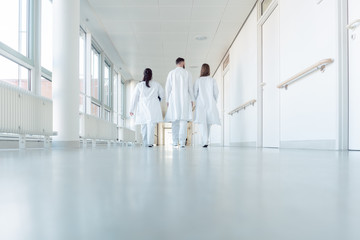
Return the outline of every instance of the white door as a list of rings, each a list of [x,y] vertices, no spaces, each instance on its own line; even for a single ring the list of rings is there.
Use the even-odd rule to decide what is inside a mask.
[[[349,30],[349,149],[354,150],[360,150],[360,23],[353,25],[358,27]],[[360,0],[349,0],[348,10],[349,16],[349,24],[360,18]]]
[[[279,52],[280,51],[279,44],[279,12],[277,7],[271,14],[262,27],[262,34],[263,40],[262,44],[263,50],[262,54],[263,56],[263,81],[265,84],[263,88],[263,147],[272,147],[276,148],[279,147],[280,131],[279,121],[280,115],[279,104],[279,89],[276,87],[279,83],[280,74]]]
[[[230,75],[229,70],[224,76],[224,119],[223,117],[224,121],[224,146],[229,146],[230,144],[230,115],[228,114],[231,110],[230,107],[230,87],[231,89],[230,82]]]

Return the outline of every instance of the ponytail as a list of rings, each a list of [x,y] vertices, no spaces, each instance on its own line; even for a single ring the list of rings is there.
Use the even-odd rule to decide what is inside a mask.
[[[147,82],[146,83],[146,85],[149,89],[150,87],[149,83],[152,79],[152,70],[150,68],[146,68],[144,71],[144,74],[143,81]]]

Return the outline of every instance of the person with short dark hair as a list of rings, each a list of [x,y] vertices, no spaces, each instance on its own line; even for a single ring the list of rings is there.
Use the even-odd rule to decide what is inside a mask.
[[[152,70],[147,67],[144,71],[144,76],[142,81],[136,85],[132,99],[131,104],[130,111],[130,115],[133,116],[135,115],[135,123],[141,125],[141,131],[143,139],[143,146],[153,147],[154,141],[154,131],[156,123],[163,122],[163,117],[162,112],[159,100],[164,99],[164,90],[160,84],[152,79]]]
[[[172,126],[173,146],[178,146],[179,144],[183,148],[185,147],[187,134],[187,122],[192,120],[192,109],[194,100],[193,91],[192,78],[190,73],[185,70],[185,61],[182,57],[175,60],[177,67],[168,74],[166,85],[166,98],[168,109],[165,117],[165,121],[172,122]]]
[[[202,65],[200,77],[201,78],[197,79],[194,85],[194,95],[196,100],[195,119],[194,123],[199,124],[202,138],[202,143],[203,147],[207,148],[209,143],[210,129],[212,124],[221,125],[220,121],[219,114],[217,107],[217,102],[219,91],[217,85],[216,80],[210,77],[210,66],[206,63]]]

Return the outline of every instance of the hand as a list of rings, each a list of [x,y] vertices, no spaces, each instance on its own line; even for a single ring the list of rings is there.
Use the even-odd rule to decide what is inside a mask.
[[[132,112],[130,112],[130,116],[133,116],[135,114]]]
[[[192,108],[194,108],[194,102],[192,101],[191,100]]]
[[[167,107],[169,107],[169,102],[167,102]]]

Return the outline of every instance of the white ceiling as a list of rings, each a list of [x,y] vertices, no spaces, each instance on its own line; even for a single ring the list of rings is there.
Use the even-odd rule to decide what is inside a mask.
[[[155,80],[165,84],[167,73],[175,67],[175,59],[180,56],[185,58],[187,67],[192,73],[194,79],[199,76],[200,67],[204,62],[209,63],[214,72],[217,67],[256,1],[257,0],[88,0],[93,9],[105,28],[120,56],[134,79],[141,80],[143,70],[149,66],[153,71]],[[199,35],[208,37],[205,41],[194,40]]]

